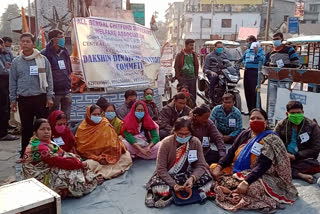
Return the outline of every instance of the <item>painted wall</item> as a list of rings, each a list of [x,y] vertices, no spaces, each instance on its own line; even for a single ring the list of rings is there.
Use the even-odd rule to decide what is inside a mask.
[[[211,28],[202,28],[202,34],[201,39],[210,39],[210,35],[218,34],[219,35],[229,35],[234,34],[239,31],[239,28],[242,27],[260,28],[261,19],[261,15],[258,13],[232,13],[234,14],[227,13],[215,13],[214,15],[206,13],[190,13],[185,16],[186,27],[184,30],[184,38],[200,39],[200,34],[201,28],[200,30],[201,15],[203,19],[211,19]],[[231,26],[230,28],[222,28],[221,23],[223,19],[232,19]]]

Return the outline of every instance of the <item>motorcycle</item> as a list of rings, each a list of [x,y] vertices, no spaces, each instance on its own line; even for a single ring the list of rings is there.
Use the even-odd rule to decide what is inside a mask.
[[[234,61],[232,66],[231,62],[227,60],[222,62],[224,64],[223,68],[218,70],[217,75],[217,79],[213,97],[210,97],[210,82],[206,74],[204,73],[199,74],[198,81],[198,88],[200,92],[198,92],[198,96],[202,98],[205,102],[207,104],[212,108],[218,105],[222,104],[222,96],[226,93],[230,93],[234,95],[235,99],[235,106],[241,111],[242,107],[241,106],[241,100],[240,91],[236,88],[238,83],[240,79],[240,64]],[[209,73],[211,70],[209,67]]]

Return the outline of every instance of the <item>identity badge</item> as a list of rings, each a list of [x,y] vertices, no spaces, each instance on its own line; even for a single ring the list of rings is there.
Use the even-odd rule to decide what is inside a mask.
[[[63,70],[66,69],[65,63],[64,60],[60,60],[58,61],[59,69]]]
[[[229,127],[236,127],[236,119],[232,118],[230,118],[229,121]]]
[[[299,135],[300,139],[301,139],[301,143],[303,143],[307,142],[310,138],[309,134],[306,132],[304,133]]]
[[[263,145],[257,142],[255,142],[251,150],[251,153],[257,156],[260,156],[261,152],[261,150],[263,147]]]
[[[277,67],[280,68],[284,67],[284,63],[282,59],[280,59],[276,61]]]
[[[188,154],[188,162],[190,163],[194,162],[198,160],[197,155],[197,150],[190,150]]]
[[[253,55],[250,55],[250,61],[253,62],[254,62],[255,58],[255,55],[251,54]]]
[[[38,66],[34,65],[36,66],[30,66],[30,75],[38,75],[39,74],[38,71]]]
[[[209,147],[210,143],[209,145],[209,137],[203,137],[202,142],[202,146],[205,147]]]
[[[57,138],[53,138],[53,140],[55,143],[55,144],[59,146],[59,147],[65,144],[62,138],[63,137],[59,137]]]

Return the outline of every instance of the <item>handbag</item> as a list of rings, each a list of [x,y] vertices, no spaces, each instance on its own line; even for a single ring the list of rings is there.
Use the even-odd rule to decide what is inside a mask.
[[[188,191],[184,190],[185,191],[176,192],[173,190],[172,189],[173,200],[174,204],[179,205],[177,206],[189,205],[189,204],[202,203],[204,202],[206,198],[206,194],[203,192],[199,192],[198,188],[194,187],[192,189]]]

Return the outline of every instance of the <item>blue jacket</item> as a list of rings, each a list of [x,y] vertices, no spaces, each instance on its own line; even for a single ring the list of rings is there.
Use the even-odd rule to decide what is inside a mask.
[[[262,65],[264,64],[265,60],[265,55],[263,50],[260,46],[258,49],[258,51],[255,55],[254,50],[255,49],[247,49],[243,55],[243,63],[246,69],[247,68],[254,68],[258,69],[259,65],[259,61],[262,61]]]
[[[53,81],[55,95],[65,95],[69,93],[70,93],[71,85],[71,77],[70,77],[72,70],[70,56],[66,48],[61,48],[61,51],[58,55],[55,51],[51,43],[49,43],[46,47],[46,48],[41,51],[41,55],[42,54],[47,57],[51,65]],[[65,69],[60,69],[59,65],[59,61],[60,61],[63,60],[65,65]]]

